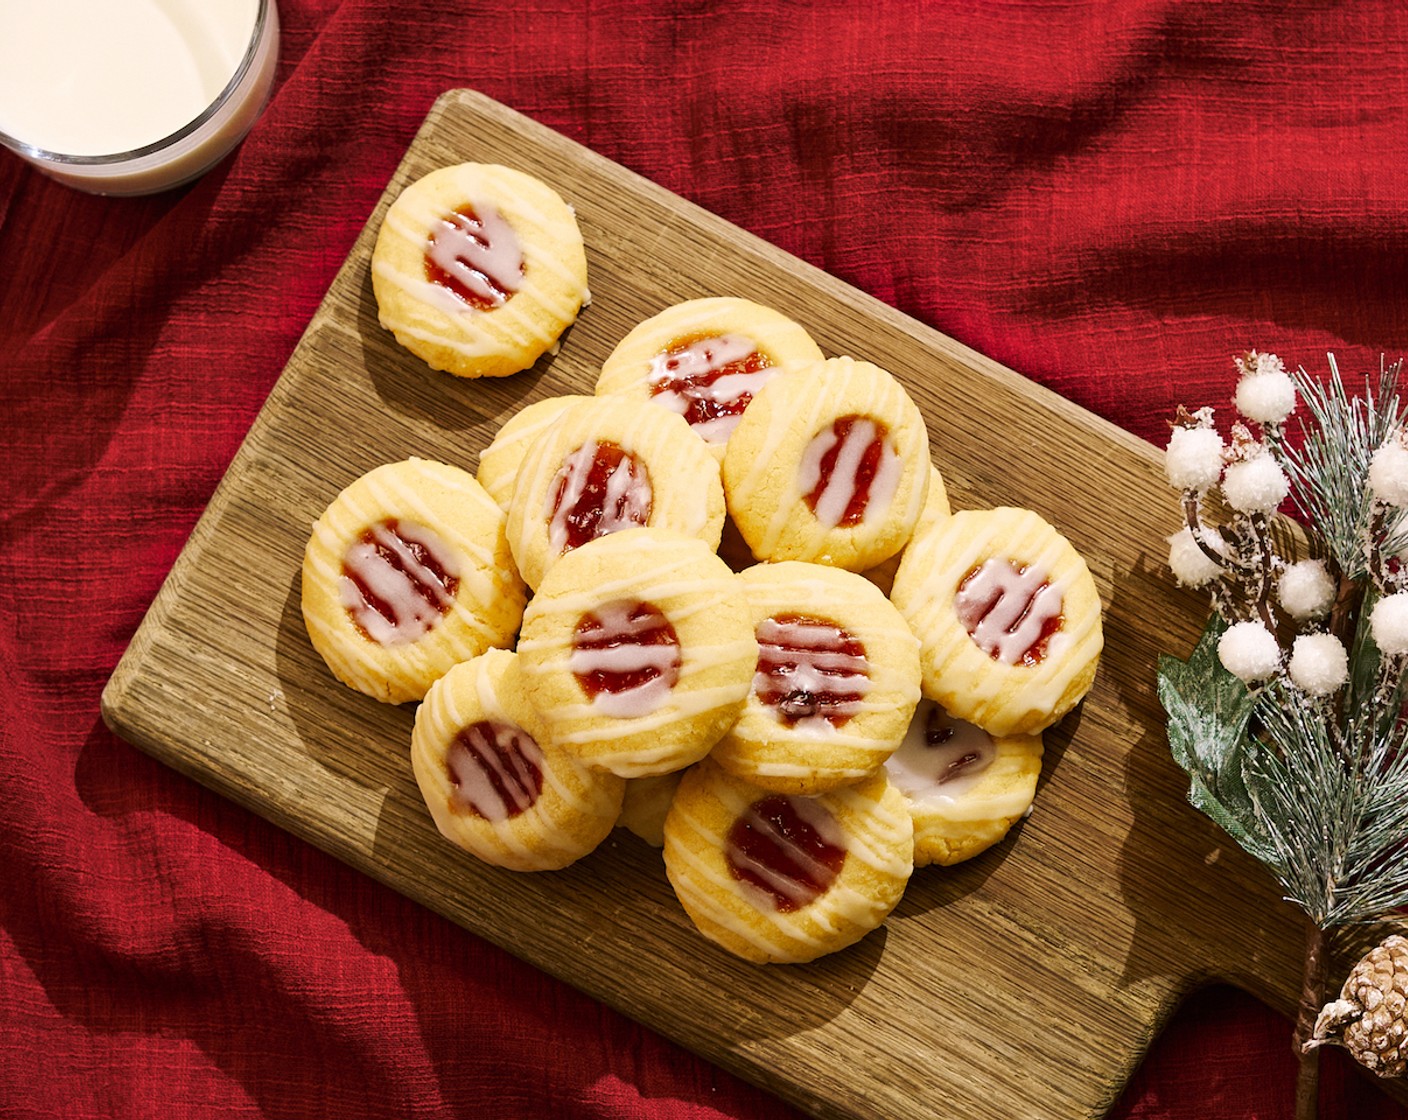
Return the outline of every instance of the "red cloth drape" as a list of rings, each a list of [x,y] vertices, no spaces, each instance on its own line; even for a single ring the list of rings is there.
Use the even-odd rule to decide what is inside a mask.
[[[1316,368],[1329,350],[1350,370],[1408,351],[1408,50],[1408,14],[1395,2],[1022,3],[723,4],[286,0],[279,80],[266,114],[235,155],[190,189],[133,201],[82,196],[0,155],[0,877],[0,1116],[532,1117],[781,1119],[796,1113],[161,766],[109,734],[97,716],[100,690],[425,113],[443,89],[472,85],[1154,441],[1176,402],[1214,403],[1230,395],[1233,353],[1251,345]],[[1131,1120],[1289,1116],[1294,1076],[1289,1023],[1243,995],[1220,989],[1198,996],[1173,1020],[1113,1113]],[[1324,1117],[1408,1116],[1334,1054],[1324,1062]]]

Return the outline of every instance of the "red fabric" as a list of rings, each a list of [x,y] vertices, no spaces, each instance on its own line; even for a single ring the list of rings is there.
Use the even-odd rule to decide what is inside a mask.
[[[785,1118],[794,1112],[155,763],[108,733],[98,718],[98,694],[426,111],[444,88],[472,85],[1150,439],[1160,439],[1174,403],[1226,400],[1234,351],[1251,345],[1316,368],[1330,349],[1353,371],[1408,351],[1404,260],[1408,242],[1408,16],[1396,2],[948,3],[675,5],[644,0],[458,5],[445,0],[284,0],[280,79],[267,113],[235,156],[191,188],[139,201],[75,194],[0,154],[0,487],[0,1116],[404,1117]],[[1124,1120],[1289,1116],[1294,1076],[1289,1024],[1245,996],[1222,989],[1196,997],[1164,1033],[1113,1113]],[[1405,1116],[1334,1053],[1325,1062],[1322,1116]]]

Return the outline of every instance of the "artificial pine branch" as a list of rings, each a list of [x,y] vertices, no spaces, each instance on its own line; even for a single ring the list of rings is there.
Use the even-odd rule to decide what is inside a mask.
[[[1304,441],[1299,452],[1284,456],[1286,471],[1292,483],[1296,508],[1305,524],[1315,526],[1343,574],[1352,581],[1364,577],[1364,544],[1371,502],[1365,484],[1368,462],[1400,427],[1401,411],[1397,390],[1402,360],[1380,368],[1377,386],[1366,376],[1362,394],[1352,394],[1345,384],[1333,355],[1328,356],[1330,376],[1323,384],[1298,371],[1297,388],[1315,423],[1302,426]],[[1396,554],[1408,546],[1408,535],[1398,528],[1393,540],[1385,542],[1388,554]]]
[[[1332,355],[1326,381],[1289,373],[1275,356],[1253,352],[1239,358],[1238,413],[1224,444],[1210,409],[1177,414],[1166,458],[1170,482],[1181,492],[1185,527],[1170,538],[1170,566],[1179,582],[1207,589],[1213,611],[1203,638],[1188,661],[1161,658],[1159,683],[1173,756],[1190,775],[1189,799],[1267,867],[1308,919],[1305,986],[1296,1039],[1303,1060],[1296,1115],[1313,1117],[1316,1078],[1313,1030],[1324,994],[1325,932],[1339,925],[1380,921],[1408,902],[1408,721],[1405,717],[1405,670],[1408,666],[1408,578],[1401,555],[1408,551],[1408,438],[1397,388],[1400,363],[1387,366],[1356,395],[1349,392]],[[1306,555],[1299,557],[1274,520],[1286,502],[1301,516]],[[1232,513],[1224,526],[1207,524],[1208,497],[1216,494]],[[1394,1053],[1355,1054],[1375,1070],[1402,1068]],[[1300,401],[1306,404],[1295,439],[1285,427]],[[1390,970],[1393,983],[1408,984],[1408,956],[1401,975]],[[1395,1037],[1408,1038],[1408,1008],[1401,1008],[1404,1029]]]

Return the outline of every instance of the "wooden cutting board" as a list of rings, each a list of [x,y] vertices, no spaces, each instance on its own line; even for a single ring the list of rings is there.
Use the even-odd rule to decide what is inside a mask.
[[[980,355],[483,96],[460,89],[439,99],[335,281],[104,693],[103,714],[114,731],[150,754],[616,1009],[821,1117],[1077,1117],[1103,1114],[1182,995],[1213,978],[1237,983],[1289,1014],[1299,988],[1302,926],[1266,874],[1184,801],[1185,781],[1169,758],[1153,682],[1157,654],[1190,650],[1205,612],[1200,599],[1175,590],[1164,570],[1165,538],[1175,527],[1175,503],[1152,448]],[[479,451],[518,408],[546,396],[591,391],[600,362],[635,323],[680,300],[721,293],[755,298],[802,322],[827,353],[868,359],[897,374],[922,408],[955,508],[1028,505],[1062,528],[1088,560],[1105,603],[1106,653],[1086,704],[1051,732],[1034,814],[999,846],[961,867],[918,871],[888,924],[851,949],[807,966],[752,967],[714,948],[695,932],[672,896],[657,852],[620,830],[595,853],[564,872],[523,876],[484,866],[441,839],[422,804],[407,757],[413,707],[386,707],[336,684],[309,643],[300,617],[299,568],[310,525],[343,486],[376,465],[418,454],[475,469]],[[505,163],[546,179],[575,207],[587,243],[593,299],[555,356],[508,380],[469,382],[430,371],[378,326],[368,266],[383,210],[406,184],[438,166],[465,161]]]

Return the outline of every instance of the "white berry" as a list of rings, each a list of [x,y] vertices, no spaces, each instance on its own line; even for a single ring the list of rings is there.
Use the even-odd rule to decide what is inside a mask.
[[[1282,606],[1292,618],[1302,621],[1321,618],[1327,614],[1333,605],[1336,593],[1336,586],[1323,561],[1317,560],[1304,560],[1288,565],[1281,577],[1278,586],[1279,597]]]
[[[1375,643],[1383,653],[1392,656],[1408,653],[1408,592],[1397,592],[1383,598],[1376,603],[1371,614],[1371,633]]]
[[[1225,669],[1248,684],[1264,681],[1275,673],[1280,662],[1281,651],[1274,635],[1261,622],[1247,621],[1234,624],[1219,639],[1218,656]]]
[[[1238,411],[1244,416],[1263,424],[1284,422],[1294,410],[1296,405],[1296,390],[1294,381],[1284,369],[1255,373],[1242,379],[1237,386],[1235,401]]]
[[[1168,563],[1176,581],[1181,585],[1195,588],[1203,586],[1215,579],[1221,571],[1221,566],[1207,555],[1199,546],[1190,529],[1186,526],[1167,538],[1170,547]],[[1204,529],[1202,535],[1206,544],[1221,555],[1226,555],[1226,544],[1216,530]]]
[[[1326,633],[1300,635],[1295,639],[1287,672],[1295,685],[1312,696],[1325,697],[1337,691],[1348,680],[1348,656],[1344,645],[1333,635]]]
[[[1289,494],[1289,483],[1282,469],[1272,456],[1262,453],[1229,465],[1223,478],[1222,489],[1227,502],[1235,509],[1249,513],[1268,513],[1274,511]]]
[[[1165,464],[1169,481],[1174,488],[1181,490],[1203,491],[1216,483],[1222,472],[1223,440],[1212,427],[1179,427],[1173,428],[1167,449]]]
[[[1389,440],[1375,452],[1371,460],[1368,473],[1369,486],[1375,497],[1386,504],[1398,508],[1408,507],[1408,450],[1400,435]]]

